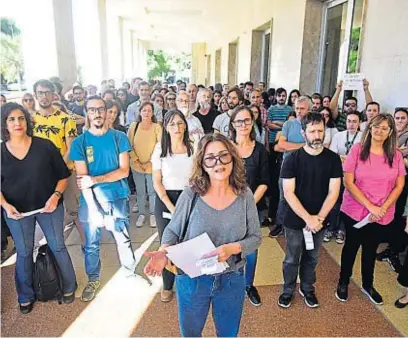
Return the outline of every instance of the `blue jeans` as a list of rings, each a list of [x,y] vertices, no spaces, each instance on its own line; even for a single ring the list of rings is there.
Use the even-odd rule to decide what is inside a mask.
[[[238,335],[242,313],[245,294],[245,280],[243,270],[232,272],[214,276],[209,275],[205,275],[195,278],[191,278],[184,274],[176,276],[176,292],[178,304],[178,309],[180,330],[183,337],[200,337],[207,318],[210,306],[212,306],[212,315],[218,337],[235,337]]]
[[[149,214],[154,216],[155,195],[155,191],[153,187],[152,174],[142,173],[132,170],[133,177],[136,187],[137,202],[139,210],[139,214],[146,216],[146,203],[147,197],[148,194],[149,200]],[[147,194],[146,196],[146,187],[147,189]]]
[[[18,220],[8,218],[4,211],[4,216],[12,234],[17,253],[17,259],[15,273],[15,280],[19,303],[31,302],[35,300],[35,294],[33,288],[33,252],[35,224],[37,220],[46,238],[49,247],[54,255],[61,273],[64,293],[70,293],[75,291],[77,287],[76,281],[76,277],[72,262],[64,242],[63,230],[64,226],[64,209],[61,203],[53,213],[41,213]]]
[[[283,265],[283,274],[284,280],[283,293],[287,295],[294,295],[298,273],[300,278],[300,288],[305,293],[314,292],[314,285],[316,281],[316,268],[318,261],[319,250],[322,244],[324,235],[324,231],[320,231],[313,235],[314,245],[314,250],[306,250],[304,236],[302,230],[297,230],[285,227],[286,249],[286,253]]]
[[[258,248],[257,250],[249,254],[245,257],[246,259],[245,271],[246,287],[250,287],[253,286],[255,275],[258,256]],[[258,211],[259,220],[260,224],[262,224],[261,217],[260,213]]]
[[[89,209],[85,202],[79,207],[79,219],[83,227],[85,238],[84,252],[85,254],[85,269],[89,282],[98,281],[100,277],[101,262],[100,259],[100,246],[101,228],[104,224],[100,224],[100,217],[101,213],[94,209]],[[106,212],[114,217],[114,223],[113,227],[108,229],[112,234],[116,242],[120,262],[122,267],[132,275],[136,266],[136,263],[131,243],[129,231],[129,199],[120,199],[113,202],[106,203],[102,206],[105,212]]]
[[[276,219],[276,224],[282,226],[284,222],[284,218],[288,205],[284,197],[283,186],[283,179],[281,178],[280,177],[278,182],[280,194],[278,209]]]

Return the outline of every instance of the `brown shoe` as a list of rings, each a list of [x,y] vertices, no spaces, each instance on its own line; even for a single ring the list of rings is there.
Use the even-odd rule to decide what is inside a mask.
[[[161,293],[161,301],[165,303],[170,302],[172,300],[173,296],[173,291],[169,290],[162,290]]]

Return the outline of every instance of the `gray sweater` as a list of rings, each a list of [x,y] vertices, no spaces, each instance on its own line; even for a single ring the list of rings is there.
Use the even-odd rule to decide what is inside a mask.
[[[241,255],[234,255],[229,258],[227,262],[231,268],[226,271],[235,271],[244,266],[245,262],[245,256],[254,251],[261,245],[261,234],[258,214],[253,194],[248,187],[246,191],[241,195],[229,206],[223,210],[217,210],[211,207],[199,197],[190,217],[190,220],[184,241],[194,238],[206,232],[216,247],[226,244],[236,242],[240,243],[242,251]],[[174,245],[178,243],[178,239],[182,234],[182,230],[188,215],[189,209],[195,193],[190,188],[186,188],[178,199],[175,211],[170,222],[165,229],[162,238],[162,244]]]

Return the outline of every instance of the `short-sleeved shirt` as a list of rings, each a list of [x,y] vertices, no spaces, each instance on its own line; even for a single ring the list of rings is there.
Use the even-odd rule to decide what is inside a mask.
[[[212,133],[213,133],[213,124],[216,118],[220,114],[215,108],[211,108],[207,114],[206,115],[202,115],[199,111],[197,111],[192,115],[199,119],[200,122],[203,128],[205,134]]]
[[[378,155],[370,153],[369,157],[364,163],[360,158],[361,144],[357,143],[351,149],[343,165],[344,172],[354,174],[356,186],[360,189],[368,200],[373,204],[380,207],[385,201],[395,186],[397,178],[406,175],[402,154],[398,151],[395,152],[392,167],[389,166],[388,162],[383,155]],[[356,221],[360,221],[368,215],[369,211],[352,196],[348,190],[345,190],[342,203],[341,210],[350,217]],[[395,202],[388,210],[385,216],[376,223],[384,225],[388,224],[393,220],[395,211]]]
[[[105,134],[100,136],[94,135],[88,131],[86,131],[75,139],[72,144],[70,154],[70,159],[74,161],[84,161],[87,165],[89,176],[100,176],[116,170],[120,167],[119,155],[125,152],[129,152],[131,148],[129,141],[126,135],[122,132],[109,128]],[[100,203],[105,202],[109,202],[128,197],[130,192],[126,177],[122,179],[114,182],[99,183],[92,187],[97,198]],[[85,202],[81,193],[81,203]]]
[[[34,129],[34,136],[35,136],[50,140],[59,150],[63,157],[67,151],[66,138],[70,137],[73,138],[77,136],[76,124],[74,120],[67,114],[55,108],[53,114],[44,117],[41,113],[37,112],[33,115]]]
[[[314,156],[307,153],[303,147],[287,156],[283,163],[281,173],[281,178],[286,179],[290,179],[295,178],[295,194],[306,211],[312,215],[317,215],[321,209],[329,191],[329,186],[331,178],[341,178],[343,174],[341,161],[339,155],[326,148],[318,155]],[[284,226],[293,229],[299,230],[305,227],[305,223],[303,219],[298,216],[289,205],[284,216]]]
[[[282,130],[281,135],[285,137],[288,142],[295,143],[304,143],[305,141],[303,136],[301,133],[302,127],[300,121],[297,119],[292,119],[294,120],[289,120],[284,123]],[[285,157],[291,153],[292,152],[284,152],[283,158],[287,158]]]
[[[228,113],[228,111],[217,116],[214,121],[213,126],[214,129],[217,130],[223,135],[227,137],[229,136],[229,130],[230,116]]]
[[[272,121],[285,122],[289,113],[294,110],[293,109],[293,108],[289,106],[285,105],[272,105],[268,110],[268,121]],[[277,133],[282,129],[270,129],[269,138],[269,143],[274,143],[276,138]]]
[[[83,105],[78,105],[75,103],[73,103],[69,105],[68,109],[72,112],[78,115],[85,117],[86,115],[85,110],[85,106]],[[83,130],[84,124],[77,124],[77,131],[78,135],[82,134]]]
[[[155,148],[151,159],[152,163],[153,170],[160,170],[162,177],[162,184],[166,190],[184,190],[189,184],[189,180],[191,176],[192,172],[193,162],[193,155],[189,156],[188,157],[188,153],[178,154],[174,154],[170,155],[168,152],[166,157],[161,157],[162,150],[160,142],[158,142]]]
[[[330,150],[340,155],[347,155],[353,145],[360,142],[362,134],[361,132],[357,132],[356,134],[352,135],[350,135],[348,131],[341,131],[343,132],[339,132],[334,135],[330,145]]]
[[[55,191],[58,181],[69,177],[71,173],[67,167],[59,151],[53,143],[46,139],[36,137],[32,137],[32,142],[28,152],[24,159],[20,160],[13,156],[7,148],[5,142],[1,143],[1,190],[7,202],[14,206],[20,212],[27,212],[43,208],[48,200]],[[62,199],[58,201],[61,203]]]

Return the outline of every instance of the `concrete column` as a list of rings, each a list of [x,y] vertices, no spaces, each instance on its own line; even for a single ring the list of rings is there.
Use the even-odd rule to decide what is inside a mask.
[[[124,77],[125,69],[125,59],[124,55],[125,51],[124,44],[123,23],[123,18],[121,17],[120,16],[118,20],[119,30],[119,40],[120,50],[119,48],[120,54],[120,75],[122,79]]]
[[[109,69],[109,73],[108,77],[116,79],[122,79],[123,75],[122,68],[122,53],[120,25],[120,18],[108,11],[107,15],[108,37],[108,55]]]
[[[25,3],[20,24],[22,29],[22,48],[23,52],[26,84],[28,90],[32,91],[32,84],[39,79],[54,76],[59,76],[64,82],[64,86],[70,86],[77,79],[77,71],[72,16],[72,5],[71,0],[38,0],[34,1],[29,1]]]
[[[192,43],[192,61],[191,74],[191,78],[190,82],[198,84],[205,84],[206,80],[206,43]]]
[[[100,42],[101,54],[102,78],[105,79],[109,77],[109,69],[108,50],[108,46],[107,25],[106,4],[106,0],[98,0],[98,9],[100,28]]]
[[[123,26],[123,47],[124,65],[124,69],[123,78],[127,78],[131,77],[132,73],[132,44],[131,39],[132,41],[132,36],[131,31],[125,23]]]

